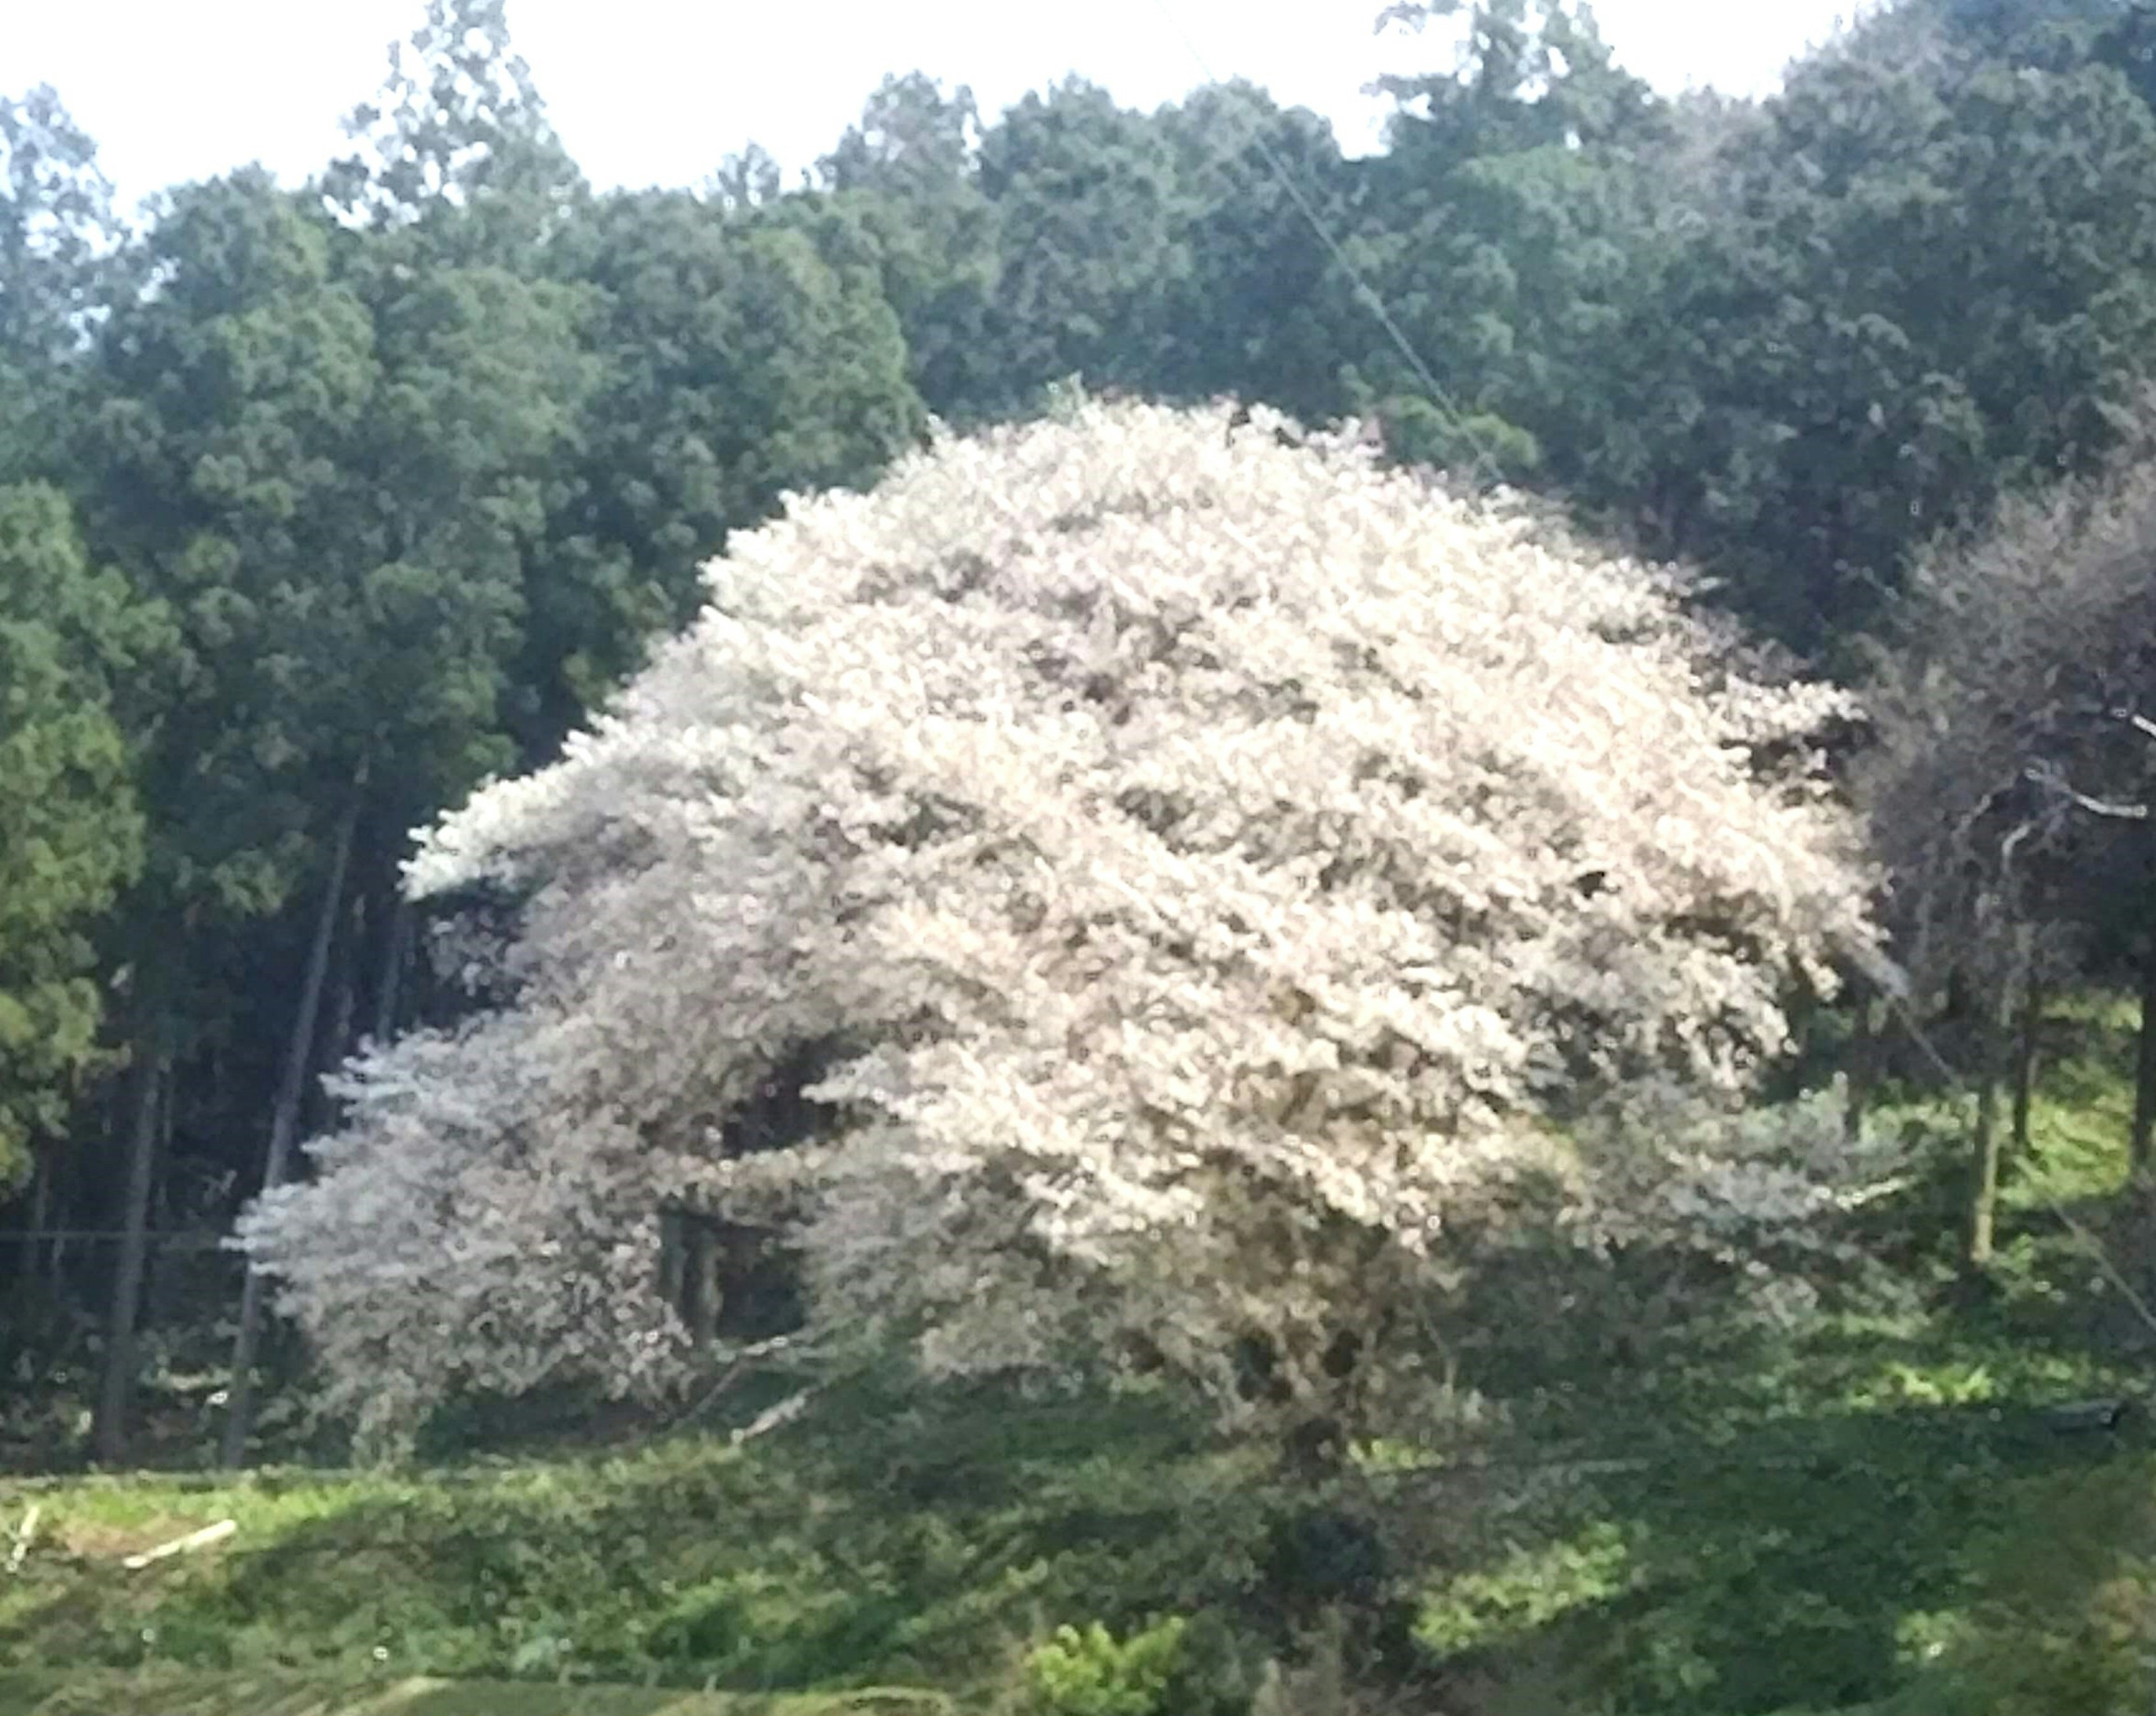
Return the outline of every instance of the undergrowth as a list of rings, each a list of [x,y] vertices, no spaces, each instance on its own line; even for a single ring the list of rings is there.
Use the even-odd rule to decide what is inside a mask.
[[[160,1687],[158,1709],[507,1711],[749,1715],[758,1699],[825,1698],[822,1710],[947,1708],[1017,1716],[1742,1716],[1866,1710],[1876,1716],[2101,1716],[2147,1706],[2146,1651],[2156,1644],[2156,1448],[2144,1410],[2112,1424],[2055,1410],[2088,1398],[2138,1401],[2147,1360],[2121,1293],[2059,1210],[2100,1236],[2129,1282],[2145,1272],[2123,1184],[2130,1015],[2082,1003],[2054,1020],[2027,1155],[2008,1167],[1999,1264],[1976,1292],[1956,1267],[1953,1235],[1967,1116],[1950,1100],[1895,1097],[1871,1117],[1916,1143],[1909,1183],[1868,1219],[1896,1255],[1896,1292],[1847,1299],[1779,1338],[1747,1323],[1741,1335],[1522,1374],[1512,1428],[1475,1459],[1409,1439],[1375,1450],[1323,1494],[1296,1486],[1264,1451],[1220,1442],[1162,1398],[1040,1400],[993,1387],[932,1392],[867,1381],[826,1396],[798,1423],[739,1448],[713,1434],[443,1470],[263,1472],[231,1482],[162,1476],[0,1485],[0,1528],[41,1514],[18,1571],[0,1575],[0,1711],[149,1708],[126,1688]],[[121,1558],[228,1517],[239,1528],[226,1543],[129,1572]],[[1575,1312],[1582,1349],[1607,1338],[1585,1304]]]

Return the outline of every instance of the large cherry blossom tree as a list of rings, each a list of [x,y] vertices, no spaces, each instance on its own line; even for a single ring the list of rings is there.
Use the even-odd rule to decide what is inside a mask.
[[[1649,1215],[1703,1232],[1804,1215],[1820,1196],[1817,1164],[1766,1154],[1709,1165],[1693,1129],[1604,1124],[1640,1092],[1733,1092],[1787,1044],[1784,999],[1873,947],[1853,829],[1823,786],[1815,737],[1844,712],[1838,694],[1762,671],[1684,608],[1675,574],[1591,552],[1504,503],[1470,503],[1378,462],[1357,437],[1306,435],[1266,415],[1077,402],[1036,423],[935,443],[870,492],[802,499],[709,568],[709,605],[552,767],[489,786],[429,833],[408,875],[413,895],[506,900],[511,933],[472,956],[494,1002],[465,1024],[377,1046],[347,1071],[341,1128],[314,1145],[315,1178],[267,1196],[244,1233],[323,1356],[340,1398],[387,1425],[459,1383],[512,1390],[578,1373],[629,1390],[678,1385],[696,1356],[658,1286],[662,1206],[686,1204],[781,1230],[799,1262],[812,1334],[911,1349],[931,1372],[1134,1364],[1243,1400],[1252,1340],[1263,1346],[1274,1398],[1307,1403],[1386,1378],[1383,1333],[1445,1266],[1448,1231],[1486,1219],[1527,1175],[1635,1226]],[[729,1119],[808,1052],[824,1124],[784,1148],[742,1152]]]

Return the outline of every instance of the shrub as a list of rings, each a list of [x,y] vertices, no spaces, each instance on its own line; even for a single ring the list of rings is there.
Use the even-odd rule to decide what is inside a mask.
[[[1178,1616],[1154,1622],[1120,1642],[1098,1621],[1081,1628],[1065,1625],[1028,1657],[1027,1675],[1033,1707],[1040,1716],[1168,1716],[1166,1703],[1182,1658],[1187,1623]]]

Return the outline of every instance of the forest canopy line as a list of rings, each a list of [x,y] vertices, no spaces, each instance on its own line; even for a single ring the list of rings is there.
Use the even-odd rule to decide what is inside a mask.
[[[0,101],[0,1185],[24,1321],[100,1328],[100,1458],[124,1457],[157,1230],[228,1230],[265,1189],[251,1232],[352,1404],[388,1422],[429,1390],[588,1376],[681,1390],[699,1338],[755,1344],[810,1292],[886,1313],[925,1352],[995,1349],[920,1248],[1004,1270],[1090,1356],[1365,1428],[1367,1359],[1439,1288],[1461,1303],[1558,1230],[1712,1271],[1837,1251],[1816,1229],[1866,1172],[1816,1102],[1767,1139],[1649,1073],[1784,1076],[1822,1017],[1870,1039],[1840,979],[1907,990],[1989,1090],[2040,989],[2125,971],[2113,943],[2149,929],[2133,804],[2148,796],[2138,655],[2156,300],[2156,13],[2145,0],[1905,0],[1869,14],[1761,103],[1660,96],[1616,63],[1578,0],[1427,6],[1431,74],[1398,81],[1386,148],[1351,159],[1322,121],[1233,83],[1145,114],[1071,80],[990,116],[924,74],[891,78],[798,186],[751,150],[694,188],[595,191],[557,138],[497,0],[433,0],[338,161],[296,189],[244,168],[123,214],[54,91]],[[733,910],[808,975],[785,1005],[726,1045],[620,1003],[642,1085],[584,1084],[581,1157],[512,1098],[616,1062],[537,1055],[541,1000],[588,1025],[609,958],[695,894],[636,843],[722,839],[667,820],[693,788],[752,802],[755,758],[764,845],[726,855]],[[1074,807],[1133,835],[1086,874],[1142,895],[1213,864],[1204,920],[1152,936],[1118,1003],[1189,1027],[1171,1069],[1094,1044],[1066,1089],[1051,1064],[1056,978],[1024,1020],[990,1017],[1037,976],[1021,943],[1055,915],[972,818],[1018,812],[1029,768],[1072,854]],[[1024,1039],[1001,1069],[891,1009],[922,1001],[887,947],[844,980],[779,901],[866,912],[837,850],[975,939],[929,986],[942,1024]],[[712,1170],[680,1138],[756,1136],[793,1276],[725,1297],[771,1317],[717,1328]],[[869,1231],[931,1155],[990,1221],[1036,1195],[1086,1211],[1040,1254],[940,1228]],[[404,886],[418,830],[431,862],[497,812],[545,854],[529,901],[475,869],[436,899]],[[1270,602],[1200,641],[1166,588],[1266,562],[1281,559]],[[799,1165],[803,1110],[846,1105],[862,1132],[932,1138],[921,1157]],[[846,787],[853,826],[797,815],[833,750],[897,734],[920,751]],[[244,1287],[224,1454],[242,1459],[270,1278]],[[1226,1151],[1168,1143],[1211,1076],[1255,1116]],[[943,702],[997,691],[1016,738],[993,758],[936,725]],[[997,1101],[1066,1099],[1014,1164],[977,1136]],[[403,1201],[363,1234],[333,1206],[370,1151]],[[495,1344],[425,1344],[409,1283],[421,1277]],[[1373,946],[1440,976],[1365,1018]],[[398,1142],[425,1103],[473,1152],[454,1172]],[[1173,1231],[1191,1312],[1134,1261],[1130,1235]],[[1412,1234],[1459,1199],[1461,1255],[1424,1281]],[[567,1258],[544,1302],[500,1291],[534,1245]],[[1309,983],[1250,977],[1265,913]],[[1296,1133],[1337,1123],[1377,1153],[1353,1174]],[[1442,743],[1389,673],[1457,694]],[[1530,1110],[1570,1157],[1516,1173]],[[1439,1186],[1403,1141],[1437,1131],[1460,1143]],[[1073,706],[997,675],[1055,659]],[[2012,600],[2017,655],[1986,655],[1988,604]],[[1214,828],[1240,815],[1283,846],[1258,862]],[[1152,1131],[1111,1172],[1098,1149],[1141,1109]],[[732,957],[657,937],[649,971]],[[962,522],[980,561],[908,557]],[[874,698],[877,636],[916,669]],[[1193,1204],[1205,1176],[1288,1194]],[[718,681],[764,675],[757,728]],[[626,772],[617,803],[578,773],[604,753]],[[1137,936],[1099,901],[1073,937]],[[1278,1262],[1300,1291],[1237,1277],[1234,1260]],[[1287,497],[1337,527],[1300,548]],[[2141,1135],[2156,1128],[2156,1050],[2145,1050]],[[1363,588],[1386,565],[1414,569],[1416,592]],[[1163,586],[1116,588],[1122,552]],[[1982,1133],[1975,1204],[1997,1189]]]

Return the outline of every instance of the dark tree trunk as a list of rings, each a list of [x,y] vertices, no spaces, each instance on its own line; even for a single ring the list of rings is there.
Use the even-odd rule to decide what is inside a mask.
[[[331,1020],[320,1059],[323,1069],[341,1065],[352,1051],[358,1000],[359,968],[367,930],[364,897],[354,897],[347,932],[349,939],[345,955],[339,963]]]
[[[155,1174],[161,1089],[167,1074],[162,1051],[147,1031],[136,1040],[133,1097],[126,1149],[126,1173],[122,1237],[114,1272],[106,1347],[95,1430],[95,1444],[99,1462],[110,1467],[123,1463],[126,1456],[127,1422],[136,1374],[136,1334],[147,1251],[148,1217]]]
[[[1864,1122],[1876,1073],[1878,1055],[1876,1038],[1875,1000],[1868,988],[1860,987],[1856,993],[1856,1010],[1845,1075],[1843,1128],[1845,1140],[1853,1143],[1861,1138]]]
[[[2025,1161],[2030,1153],[2034,1087],[2037,1071],[2044,1011],[2048,998],[2033,955],[2033,927],[2024,926],[2022,942],[2016,953],[2022,976],[2021,1001],[2012,1076],[2011,1154],[2015,1160]]]
[[[169,1184],[176,1118],[177,1073],[169,1061],[162,1084],[155,1154],[157,1169],[151,1205],[152,1231],[178,1230],[184,1217]],[[146,1286],[142,1303],[142,1318],[152,1325],[169,1322],[171,1315],[170,1289],[174,1271],[169,1251],[154,1246],[146,1257]]]
[[[53,1151],[51,1187],[44,1226],[44,1274],[49,1291],[56,1298],[65,1294],[73,1225],[81,1215],[81,1153],[63,1149]],[[124,1123],[120,1116],[124,1097],[113,1100],[103,1130],[110,1136]],[[102,1225],[106,1220],[100,1205],[92,1225]]]
[[[62,1288],[66,1240],[65,1234],[71,1195],[71,1153],[55,1151],[48,1157],[49,1174],[47,1195],[40,1225],[41,1239],[38,1246],[40,1256],[39,1275],[49,1292],[57,1296]]]
[[[2134,1109],[2131,1136],[2131,1164],[2136,1177],[2145,1174],[2149,1164],[2152,1133],[2156,1133],[2156,933],[2152,933],[2143,950],[2139,1028],[2138,1036]]]
[[[394,1035],[399,1020],[403,979],[413,943],[415,916],[411,903],[400,886],[393,888],[381,969],[376,989],[372,1035],[376,1045],[386,1044]]]
[[[1992,1261],[2001,1156],[1998,1110],[1999,1086],[2006,1057],[2007,1040],[2016,1016],[2017,968],[2011,962],[1995,993],[1985,998],[1977,1009],[1978,1109],[1972,1142],[1971,1179],[1964,1260],[1972,1272],[1985,1270]]]
[[[285,1180],[298,1125],[307,1071],[312,1060],[331,945],[344,899],[346,878],[361,804],[361,784],[357,784],[337,830],[330,876],[326,884],[276,1099],[264,1161],[263,1190],[273,1190]],[[242,1465],[251,1427],[254,1373],[263,1316],[263,1279],[250,1261],[245,1271],[220,1458],[228,1470]]]
[[[1964,1260],[1972,1271],[1987,1269],[1993,1258],[2000,1151],[1996,1123],[1998,1071],[1987,1046],[1979,1091],[1978,1110],[1972,1145],[1972,1179]]]
[[[320,1076],[341,1066],[354,1048],[353,1027],[357,1009],[359,968],[365,942],[366,917],[364,895],[355,891],[343,933],[335,944],[329,989],[331,997],[327,1021],[311,1064],[316,1076],[305,1081],[303,1116],[310,1136],[330,1126],[336,1106],[320,1086]]]
[[[54,1171],[51,1150],[41,1147],[34,1153],[31,1201],[26,1240],[18,1247],[21,1256],[20,1274],[26,1282],[41,1283],[45,1275],[46,1236],[50,1225]]]

